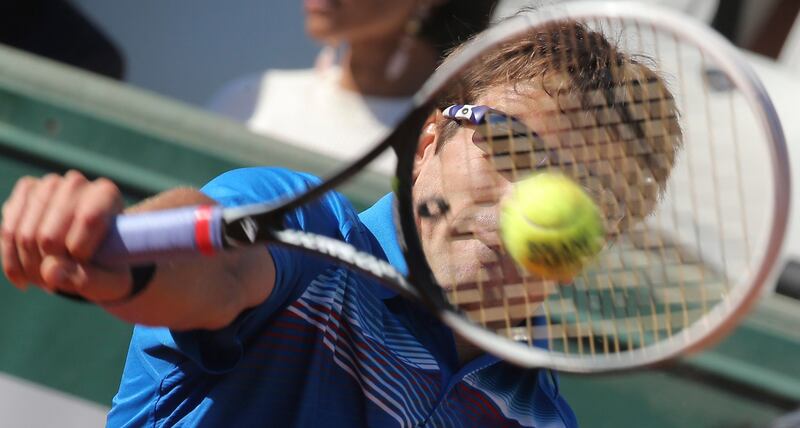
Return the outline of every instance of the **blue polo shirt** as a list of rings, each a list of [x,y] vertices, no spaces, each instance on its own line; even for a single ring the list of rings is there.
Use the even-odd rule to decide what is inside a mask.
[[[107,419],[110,427],[174,426],[257,427],[275,426],[326,427],[456,426],[473,427],[577,427],[574,414],[559,394],[555,375],[547,370],[521,370],[487,355],[459,367],[452,334],[438,319],[367,278],[315,256],[276,246],[269,246],[277,271],[275,289],[264,303],[242,314],[229,327],[216,331],[173,332],[165,328],[135,327],[119,391]],[[286,216],[287,226],[335,237],[389,261],[401,271],[406,269],[392,219],[393,196],[388,195],[359,216],[344,198],[332,192],[320,200]],[[309,175],[276,168],[249,168],[228,172],[203,187],[204,192],[226,206],[267,201],[310,188],[320,180]]]

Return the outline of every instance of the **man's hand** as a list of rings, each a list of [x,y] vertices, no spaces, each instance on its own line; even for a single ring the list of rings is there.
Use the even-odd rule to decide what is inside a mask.
[[[275,267],[269,252],[258,246],[221,253],[213,257],[198,256],[159,262],[155,274],[145,290],[132,299],[125,300],[133,286],[129,268],[112,269],[93,264],[91,260],[105,236],[112,218],[123,210],[123,201],[118,188],[107,179],[89,181],[78,172],[70,171],[65,176],[49,175],[39,179],[27,177],[19,180],[7,202],[3,206],[2,238],[0,248],[4,273],[14,285],[24,290],[29,283],[52,292],[58,291],[75,294],[102,305],[110,313],[128,322],[169,327],[178,330],[223,328],[243,310],[263,302],[271,293],[275,279]],[[215,204],[214,200],[193,188],[176,188],[152,197],[129,209],[128,213],[167,209],[190,205]]]
[[[91,259],[105,236],[112,217],[121,212],[124,204],[120,191],[111,181],[102,178],[91,182],[78,172],[71,171],[62,176],[51,174],[39,179],[28,177],[21,178],[16,184],[11,195],[2,208],[2,235],[0,242],[3,270],[8,279],[21,290],[31,284],[52,292],[58,291],[80,295],[89,300],[100,302],[117,300],[126,296],[131,286],[131,278],[128,268],[114,270],[93,265]]]

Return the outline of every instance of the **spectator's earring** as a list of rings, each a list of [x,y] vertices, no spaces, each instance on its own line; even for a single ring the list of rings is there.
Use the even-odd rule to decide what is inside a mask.
[[[431,2],[427,1],[421,2],[416,11],[406,23],[404,31],[397,48],[388,61],[385,72],[385,76],[392,81],[397,80],[406,69],[409,59],[409,52],[415,39],[420,33],[423,23],[428,17],[430,10]]]

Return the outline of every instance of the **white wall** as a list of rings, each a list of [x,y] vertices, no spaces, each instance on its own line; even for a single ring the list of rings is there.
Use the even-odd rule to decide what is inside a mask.
[[[192,103],[203,105],[224,82],[246,73],[269,68],[290,68],[311,66],[318,47],[304,34],[302,2],[295,0],[73,0],[121,49],[126,60],[126,80],[135,85],[153,90]]]

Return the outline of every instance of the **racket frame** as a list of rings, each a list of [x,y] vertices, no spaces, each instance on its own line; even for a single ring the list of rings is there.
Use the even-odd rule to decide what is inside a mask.
[[[509,40],[545,23],[562,20],[582,21],[596,19],[635,20],[655,28],[665,28],[683,40],[695,45],[719,67],[734,84],[760,122],[770,144],[770,156],[773,166],[772,181],[784,191],[775,192],[772,209],[772,228],[761,253],[753,256],[757,267],[746,280],[747,286],[736,286],[724,304],[719,304],[697,321],[677,335],[640,348],[612,354],[576,357],[532,347],[499,336],[475,324],[449,304],[424,257],[418,256],[424,254],[413,213],[410,180],[399,180],[397,189],[399,222],[404,240],[404,251],[410,274],[423,299],[434,304],[443,321],[455,332],[479,347],[507,361],[525,367],[543,367],[575,373],[610,372],[643,368],[703,349],[717,342],[735,327],[758,299],[766,283],[774,277],[788,221],[791,179],[785,139],[776,110],[758,77],[739,52],[724,38],[695,19],[661,7],[630,2],[571,2],[546,10],[538,10],[514,16],[502,25],[490,29],[468,43],[456,58],[449,58],[415,96],[415,105],[431,99],[442,89],[448,80],[480,57],[484,50],[499,42]],[[398,152],[398,177],[410,177],[414,158],[414,151]]]

